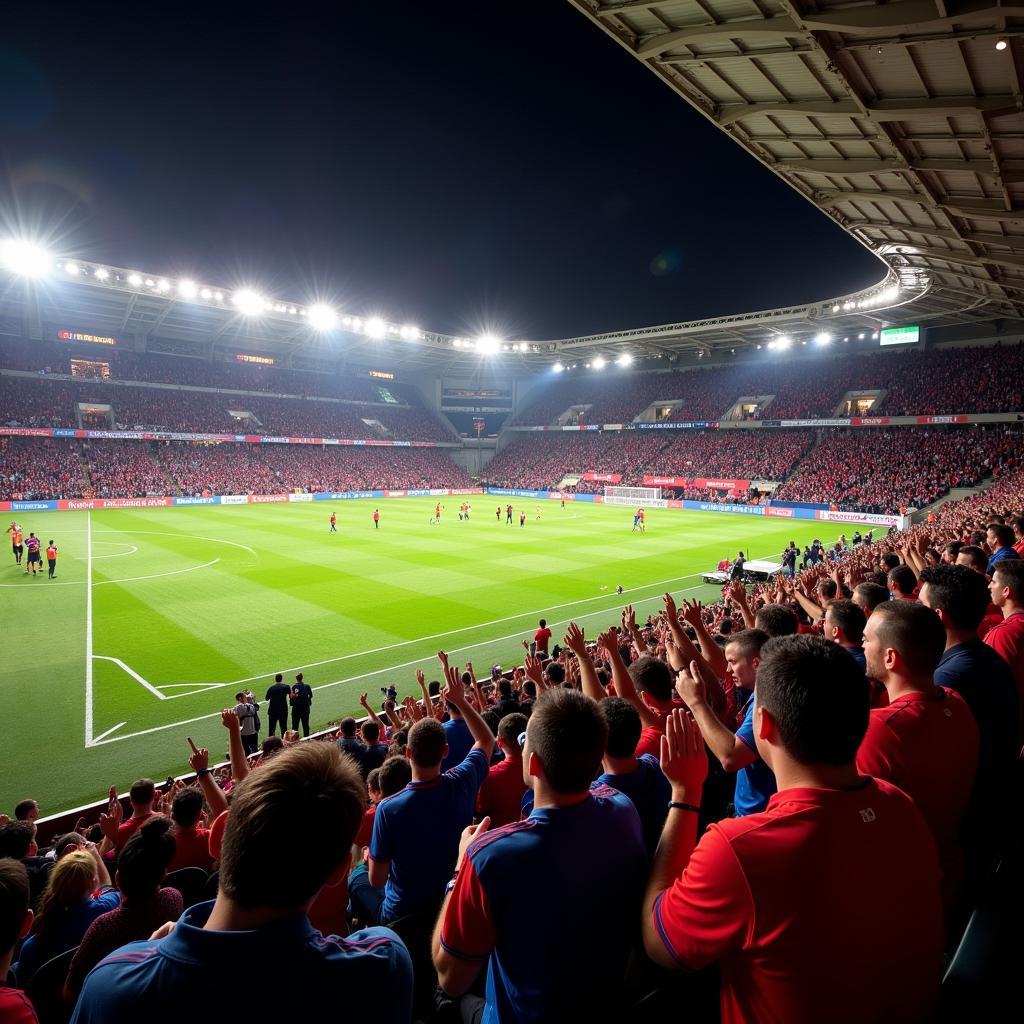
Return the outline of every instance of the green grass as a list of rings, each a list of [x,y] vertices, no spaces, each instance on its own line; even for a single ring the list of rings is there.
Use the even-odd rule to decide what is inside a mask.
[[[356,711],[362,691],[379,701],[379,689],[394,681],[402,695],[414,692],[416,667],[436,678],[439,648],[487,673],[492,663],[512,664],[543,615],[559,638],[568,619],[580,620],[590,635],[615,620],[627,599],[645,615],[659,607],[662,592],[714,598],[698,575],[741,547],[754,557],[773,555],[790,539],[808,543],[824,524],[755,519],[735,515],[652,510],[646,535],[632,534],[630,508],[542,502],[539,522],[531,500],[526,528],[495,521],[496,499],[478,496],[471,522],[458,521],[457,499],[449,497],[441,526],[427,524],[433,498],[380,501],[382,528],[373,530],[371,501],[281,505],[22,514],[21,525],[60,545],[57,580],[27,578],[10,562],[0,563],[0,613],[5,639],[0,678],[5,707],[3,770],[0,774],[0,810],[32,795],[47,815],[101,798],[113,782],[123,789],[140,774],[158,778],[187,771],[188,735],[221,758],[227,746],[217,710],[231,705],[240,679],[261,698],[275,671],[303,671],[314,690],[313,728]],[[87,555],[92,540],[92,744],[87,746]],[[339,534],[328,535],[327,517],[333,507],[339,514]],[[161,698],[108,657],[117,659],[167,699]]]

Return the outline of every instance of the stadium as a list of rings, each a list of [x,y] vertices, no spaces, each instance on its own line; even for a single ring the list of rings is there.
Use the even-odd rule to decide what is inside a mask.
[[[1016,8],[936,2],[731,4],[723,0],[571,0],[567,7],[602,35],[599,52],[669,89],[684,133],[694,112],[879,260],[874,284],[800,304],[560,338],[486,329],[461,336],[319,291],[91,258],[85,249],[21,228],[0,237],[0,515],[12,546],[0,572],[6,709],[0,817],[0,1021],[118,1021],[203,1003],[205,1020],[232,1008],[265,1020],[288,1005],[275,993],[231,1003],[192,962],[255,964],[279,952],[317,1019],[339,993],[393,1021],[560,1021],[572,1013],[647,1022],[684,1011],[703,1021],[979,1019],[1009,998],[1012,923],[1021,909],[1021,751],[1024,735],[1024,14]]]

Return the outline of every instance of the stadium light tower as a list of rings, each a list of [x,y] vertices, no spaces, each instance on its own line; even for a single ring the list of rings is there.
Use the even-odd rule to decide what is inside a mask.
[[[0,261],[11,272],[27,278],[42,278],[49,272],[52,266],[52,257],[44,247],[28,240],[13,238],[0,242]]]
[[[476,339],[476,348],[480,353],[488,355],[499,353],[503,339],[492,335],[482,335]]]
[[[243,288],[233,294],[232,301],[242,315],[247,316],[259,316],[265,309],[265,299],[251,288]]]
[[[307,321],[316,331],[328,331],[334,328],[338,322],[338,315],[332,307],[326,304],[320,303],[310,306],[307,312]]]
[[[198,288],[195,282],[189,279],[183,279],[178,282],[177,289],[179,295],[183,298],[187,300],[195,299],[198,293]]]
[[[364,324],[363,329],[363,333],[373,339],[381,339],[387,334],[387,324],[384,319],[378,316],[374,316],[367,319]]]

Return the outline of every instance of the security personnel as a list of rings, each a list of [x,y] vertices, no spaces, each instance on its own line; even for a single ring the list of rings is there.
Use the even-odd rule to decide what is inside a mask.
[[[310,710],[313,699],[313,692],[311,687],[303,681],[303,673],[298,673],[291,689],[290,699],[292,710],[292,729],[298,731],[301,723],[303,736],[308,737],[310,732],[309,725]]]

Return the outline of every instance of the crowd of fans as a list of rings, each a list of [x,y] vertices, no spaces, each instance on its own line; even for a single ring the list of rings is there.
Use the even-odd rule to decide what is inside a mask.
[[[364,722],[346,718],[304,743],[312,692],[300,673],[292,685],[278,675],[262,697],[245,690],[222,715],[230,761],[212,767],[209,750],[191,748],[189,782],[134,782],[125,802],[113,787],[103,807],[40,851],[35,800],[25,798],[0,825],[0,973],[14,965],[0,996],[3,1020],[32,1021],[32,1000],[84,1022],[176,1018],[194,1012],[274,1017],[294,1009],[297,990],[308,1015],[334,1013],[341,992],[348,1012],[398,1022],[659,1019],[682,1010],[696,1022],[931,1020],[939,1003],[942,972],[973,905],[1019,865],[1021,826],[1016,769],[1024,733],[1024,471],[1006,460],[991,491],[946,505],[907,532],[814,543],[777,578],[748,588],[737,573],[713,607],[665,594],[663,610],[639,622],[629,605],[592,638],[571,622],[559,639],[542,619],[520,667],[481,674],[440,654],[436,681],[419,672],[404,699],[392,684],[378,712],[363,694]],[[1009,948],[986,948],[996,982],[1009,991],[1013,980]],[[251,970],[271,962],[281,983],[252,987]],[[254,720],[261,704],[272,726],[262,745]]]
[[[1024,438],[1018,429],[969,427],[950,430],[927,428],[910,430],[873,428],[868,431],[828,431],[775,494],[776,499],[820,503],[864,512],[892,514],[905,507],[923,507],[955,487],[969,487],[992,473],[1002,460],[1018,458]]]
[[[150,446],[146,444],[97,440],[82,444],[82,456],[86,468],[87,478],[91,483],[89,495],[103,498],[166,495],[171,488],[167,475],[153,456]]]
[[[76,446],[63,441],[44,439],[0,438],[0,499],[34,500],[39,499],[79,497],[89,483]]]
[[[629,423],[654,402],[677,403],[668,418],[678,421],[716,421],[726,418],[740,398],[772,395],[773,400],[754,414],[757,419],[829,418],[835,415],[842,396],[851,391],[884,391],[871,415],[928,415],[1016,411],[1024,406],[1024,345],[1019,344],[906,352],[874,352],[869,355],[819,355],[781,359],[772,353],[751,363],[630,375],[615,371],[583,376],[577,372],[553,378],[541,386],[513,422],[520,425],[549,425],[575,405],[589,407],[569,422],[602,423]]]
[[[101,425],[122,430],[148,429],[162,431],[324,437],[336,438],[456,441],[451,430],[423,408],[392,404],[361,404],[313,398],[286,398],[154,387],[146,388],[91,382],[72,382],[1,376],[0,381],[0,426],[78,428],[77,404],[83,403],[112,407],[112,421]]]

